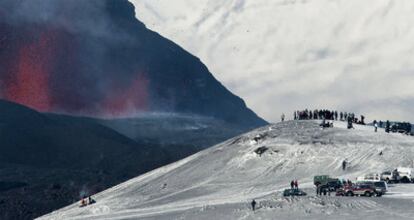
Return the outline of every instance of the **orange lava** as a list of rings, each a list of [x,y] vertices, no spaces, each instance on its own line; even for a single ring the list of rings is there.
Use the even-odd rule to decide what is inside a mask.
[[[51,99],[49,91],[49,78],[52,67],[53,59],[55,48],[54,44],[55,38],[53,34],[49,32],[45,32],[32,42],[21,47],[19,51],[16,65],[12,80],[9,83],[5,93],[6,99],[31,107],[39,111],[50,111],[51,103]]]

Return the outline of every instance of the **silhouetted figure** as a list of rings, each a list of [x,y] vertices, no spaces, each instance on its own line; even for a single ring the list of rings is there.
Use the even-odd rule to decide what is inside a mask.
[[[255,211],[256,205],[257,204],[255,200],[253,199],[251,203],[252,209],[254,211]]]
[[[86,199],[84,197],[81,201],[81,203],[80,207],[83,207],[87,205]]]
[[[90,195],[88,198],[88,204],[90,205],[96,203],[96,202]]]
[[[390,123],[388,119],[386,122],[385,128],[385,132],[389,133],[390,131]]]
[[[348,121],[347,126],[348,129],[352,129],[353,128],[353,124],[352,117],[348,117]]]
[[[296,180],[295,179],[294,184],[295,189],[298,189],[298,181]]]
[[[291,189],[295,189],[294,188],[295,185],[293,179],[290,184],[291,185]]]
[[[281,119],[281,121],[284,122],[285,118],[285,116],[282,112]]]
[[[375,119],[373,123],[374,127],[374,131],[377,132],[378,128],[378,124],[376,120]]]
[[[345,170],[346,170],[347,162],[345,159],[342,163],[342,169]]]
[[[382,150],[379,154],[381,157],[383,154]]]
[[[361,115],[361,124],[364,125],[365,125],[364,119],[365,121],[365,116]]]

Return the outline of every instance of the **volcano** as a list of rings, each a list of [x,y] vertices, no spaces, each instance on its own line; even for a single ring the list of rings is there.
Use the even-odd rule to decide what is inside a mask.
[[[126,0],[94,0],[88,1],[76,0],[70,1],[56,0],[5,0],[0,3],[0,76],[0,98],[19,103],[43,112],[65,113],[75,115],[110,118],[129,117],[140,113],[155,112],[169,112],[200,115],[212,117],[247,127],[256,127],[267,123],[246,107],[243,100],[233,94],[217,81],[201,61],[170,41],[147,29],[144,24],[136,19],[134,6]]]

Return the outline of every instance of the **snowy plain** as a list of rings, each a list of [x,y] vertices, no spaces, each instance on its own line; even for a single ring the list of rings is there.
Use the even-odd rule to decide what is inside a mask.
[[[381,129],[376,134],[371,126],[357,126],[352,130],[347,130],[344,122],[334,122],[334,128],[322,129],[318,126],[319,121],[288,121],[260,128],[229,140],[184,159],[140,176],[93,196],[97,203],[80,209],[78,203],[61,209],[39,218],[52,220],[65,219],[306,219],[414,219],[414,184],[392,185],[387,196],[370,198],[354,197],[316,196],[312,181],[314,175],[323,174],[353,180],[364,174],[389,170],[400,166],[413,167],[414,155],[414,137],[397,134],[387,134]],[[301,188],[309,193],[307,197],[283,198],[282,193],[292,179],[298,179]],[[258,202],[258,210],[252,212],[250,204],[253,198]],[[262,146],[269,148],[261,156],[253,151]],[[346,171],[341,170],[341,163],[345,158],[350,162]],[[254,138],[260,134],[260,140],[256,142]]]

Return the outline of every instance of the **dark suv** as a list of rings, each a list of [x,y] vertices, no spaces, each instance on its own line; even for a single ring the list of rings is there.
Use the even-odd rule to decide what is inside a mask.
[[[322,185],[321,184],[320,189],[323,193],[325,191],[334,192],[343,187],[343,186],[342,182],[336,179],[333,180],[328,182],[324,185]]]

